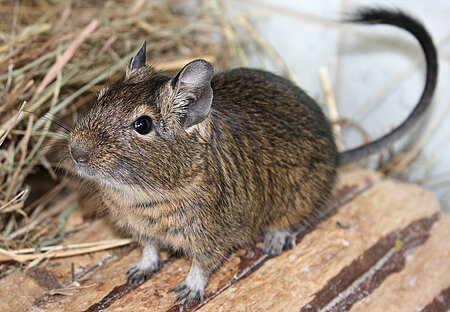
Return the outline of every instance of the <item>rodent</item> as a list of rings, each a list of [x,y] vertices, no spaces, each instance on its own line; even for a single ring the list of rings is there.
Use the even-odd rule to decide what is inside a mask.
[[[405,29],[418,39],[425,54],[427,68],[425,89],[417,105],[406,121],[382,138],[358,148],[338,154],[328,120],[315,101],[290,81],[265,71],[245,68],[234,69],[215,75],[211,64],[203,60],[190,61],[174,78],[160,73],[145,64],[145,43],[130,63],[124,80],[102,91],[96,101],[77,121],[69,137],[68,144],[76,171],[82,176],[95,182],[112,217],[119,226],[128,230],[144,244],[142,260],[127,271],[127,282],[134,284],[147,280],[158,268],[160,247],[183,251],[192,262],[190,271],[184,282],[171,291],[179,292],[176,301],[185,299],[185,305],[201,301],[210,275],[236,248],[247,245],[264,235],[263,250],[273,256],[282,252],[283,247],[291,248],[295,246],[294,232],[303,221],[322,210],[329,200],[335,183],[337,166],[351,162],[386,147],[410,129],[430,103],[437,79],[437,64],[436,51],[431,38],[420,22],[402,12],[380,8],[361,8],[348,21],[367,24],[389,24]]]

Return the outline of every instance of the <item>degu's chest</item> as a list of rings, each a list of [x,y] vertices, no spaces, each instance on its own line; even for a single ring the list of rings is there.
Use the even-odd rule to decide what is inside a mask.
[[[137,237],[150,237],[158,240],[165,245],[170,245],[178,249],[183,249],[183,246],[189,244],[189,240],[185,230],[185,221],[182,214],[179,212],[174,204],[168,201],[153,201],[147,198],[146,201],[137,200],[133,197],[127,197],[119,192],[111,191],[107,191],[102,196],[103,202],[108,209],[111,218],[117,226]]]

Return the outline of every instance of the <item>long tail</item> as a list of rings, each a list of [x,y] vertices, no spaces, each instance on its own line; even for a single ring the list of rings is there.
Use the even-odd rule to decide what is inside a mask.
[[[361,8],[347,21],[350,22],[365,24],[383,24],[394,25],[407,31],[413,35],[419,42],[425,55],[426,63],[426,83],[420,99],[418,103],[405,121],[390,132],[382,137],[369,143],[353,149],[348,150],[340,154],[338,160],[338,165],[344,165],[362,158],[389,146],[395,141],[405,134],[417,121],[428,107],[431,101],[436,86],[438,67],[437,55],[435,47],[429,34],[423,25],[417,20],[398,10],[392,10],[380,8]]]

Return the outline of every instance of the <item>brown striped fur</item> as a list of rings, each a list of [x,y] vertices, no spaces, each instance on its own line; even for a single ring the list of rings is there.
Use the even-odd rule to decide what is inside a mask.
[[[138,237],[151,237],[163,245],[181,250],[211,273],[235,248],[252,242],[265,231],[294,227],[313,212],[321,209],[330,196],[335,177],[336,149],[327,121],[315,102],[291,82],[267,72],[247,69],[236,69],[216,75],[211,82],[214,94],[211,112],[205,120],[185,130],[181,127],[177,113],[173,108],[174,94],[169,77],[156,72],[150,66],[138,70],[128,79],[108,89],[78,121],[70,139],[70,145],[81,145],[92,157],[88,169],[80,169],[81,173],[98,181],[100,190],[114,220],[121,226],[129,230]],[[154,131],[142,137],[129,126],[141,115],[148,115],[153,119]]]

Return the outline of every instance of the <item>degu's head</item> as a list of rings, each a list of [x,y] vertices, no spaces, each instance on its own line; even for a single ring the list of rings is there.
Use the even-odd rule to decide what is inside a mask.
[[[209,62],[200,59],[188,63],[174,78],[157,72],[154,68],[145,65],[145,51],[146,47],[145,42],[139,51],[131,60],[127,70],[125,80],[101,91],[95,103],[79,117],[69,137],[68,146],[75,167],[78,174],[104,184],[148,185],[157,188],[172,188],[187,182],[195,176],[195,171],[199,169],[206,146],[198,130],[206,122],[211,109],[213,95],[211,80],[214,74],[213,66]]]

